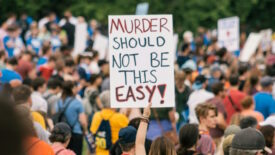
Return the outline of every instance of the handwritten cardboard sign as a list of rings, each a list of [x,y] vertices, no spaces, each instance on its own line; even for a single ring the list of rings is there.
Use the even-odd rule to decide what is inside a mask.
[[[111,103],[111,107],[115,108],[136,107],[145,107],[151,101],[153,107],[174,107],[175,103],[174,84],[174,57],[173,53],[174,45],[172,19],[172,15],[127,15],[125,16],[109,16],[109,49],[110,71],[110,81]]]

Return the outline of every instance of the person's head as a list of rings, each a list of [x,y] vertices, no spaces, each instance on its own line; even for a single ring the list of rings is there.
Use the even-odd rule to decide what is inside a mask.
[[[239,82],[239,75],[237,74],[232,74],[231,76],[230,74],[229,81],[230,85],[233,86],[238,86]]]
[[[196,78],[192,87],[194,90],[205,89],[207,85],[207,80],[205,76],[203,75],[198,75]]]
[[[72,74],[74,72],[75,66],[75,62],[72,60],[74,59],[68,58],[66,59],[65,60],[65,64],[64,71],[68,74]]]
[[[65,99],[65,98],[75,96],[77,92],[76,91],[77,88],[75,83],[72,81],[64,81],[62,85],[62,98]]]
[[[246,116],[248,117],[245,117],[240,120],[240,128],[243,129],[250,127],[252,128],[256,128],[257,127],[257,123],[258,123],[256,119],[257,118],[255,118],[251,116]]]
[[[30,87],[25,85],[21,85],[16,87],[12,89],[12,95],[14,102],[18,105],[23,104],[27,104],[30,108],[32,105],[31,94],[32,92]]]
[[[249,109],[254,110],[254,106],[255,108],[253,97],[249,96],[246,96],[245,98],[241,100],[241,103],[242,109]]]
[[[23,53],[22,58],[23,59],[26,61],[27,61],[31,62],[33,54],[32,56],[32,53],[29,51],[27,51]]]
[[[14,24],[10,25],[7,29],[7,32],[10,37],[14,38],[18,37],[19,33],[18,34],[19,28],[16,24]]]
[[[98,62],[99,60],[99,52],[94,50],[92,51],[93,55],[92,60]]]
[[[108,61],[104,60],[99,60],[98,65],[100,67],[101,71],[104,76],[108,76],[109,74],[109,65]]]
[[[174,144],[167,138],[165,137],[160,137],[156,139],[155,139],[152,144],[151,147],[149,154],[150,155],[163,155],[161,154],[170,155],[175,155],[177,154],[175,148]]]
[[[102,92],[99,97],[101,101],[104,108],[110,108],[110,91],[108,90],[106,90]]]
[[[93,85],[97,86],[98,88],[100,86],[102,82],[102,78],[101,75],[97,74],[92,74],[90,78],[90,84]]]
[[[223,74],[221,69],[218,65],[214,65],[214,66],[210,68],[211,76],[216,79],[220,79]]]
[[[204,125],[208,128],[215,128],[216,126],[217,110],[216,106],[212,104],[208,103],[202,103],[198,105],[197,105],[195,109],[196,115],[198,119],[200,124]]]
[[[47,87],[47,88],[53,92],[54,94],[58,94],[61,90],[62,85],[62,81],[57,78],[51,78],[48,80]]]
[[[8,58],[6,65],[8,67],[11,69],[13,69],[13,70],[17,67],[18,63],[17,59],[14,57],[9,59]]]
[[[57,142],[61,143],[66,147],[67,147],[70,141],[71,137],[71,129],[68,124],[67,124],[63,122],[59,123],[57,123],[54,127],[49,138],[49,140],[53,143]]]
[[[72,12],[70,10],[66,10],[64,13],[64,17],[70,19],[68,18],[72,17]]]
[[[224,136],[225,138],[230,135],[234,135],[242,130],[241,129],[239,126],[235,125],[231,125],[227,127],[224,132]]]
[[[4,50],[0,50],[0,61],[4,62],[6,58],[6,52]]]
[[[272,92],[273,82],[274,82],[272,78],[270,76],[267,76],[263,77],[260,81],[260,83],[264,91],[271,92]]]
[[[266,151],[268,150],[264,148],[266,146],[264,137],[261,132],[253,128],[246,128],[239,132],[234,136],[230,150],[230,155],[262,155],[265,149]]]
[[[42,47],[42,52],[43,56],[45,56],[49,57],[52,53],[52,49],[50,44],[48,44],[44,43]]]
[[[266,146],[269,148],[273,148],[274,144],[274,135],[275,129],[274,127],[270,125],[265,125],[267,126],[262,126],[260,129],[260,130],[263,135],[265,139]]]
[[[184,84],[185,79],[185,75],[184,71],[180,70],[178,71],[176,71],[175,76],[175,83],[177,87],[181,88]]]
[[[49,65],[52,69],[55,68],[56,64],[56,57],[52,56],[50,56],[48,62],[48,67]]]
[[[194,124],[187,124],[182,127],[181,127],[179,135],[180,149],[178,150],[178,154],[183,154],[186,150],[191,149],[195,149],[197,143],[199,139],[199,132],[198,125]]]
[[[259,81],[258,75],[252,75],[250,78],[250,83],[251,87],[254,87],[258,85]]]
[[[93,54],[90,52],[84,52],[80,53],[80,54],[78,58],[79,59],[78,62],[80,64],[85,64],[90,65],[92,57],[93,57]]]
[[[122,152],[126,153],[130,153],[134,155],[135,153],[135,143],[137,131],[133,126],[130,126],[120,129],[119,134],[119,144],[122,150]]]
[[[32,86],[33,90],[38,92],[42,94],[46,91],[47,87],[45,79],[41,77],[38,77],[32,81]]]
[[[182,45],[181,51],[186,54],[187,54],[191,51],[191,47],[189,43],[186,43]]]
[[[212,91],[215,95],[216,96],[221,97],[219,98],[224,98],[225,96],[224,84],[220,82],[216,83],[215,82],[212,86]]]

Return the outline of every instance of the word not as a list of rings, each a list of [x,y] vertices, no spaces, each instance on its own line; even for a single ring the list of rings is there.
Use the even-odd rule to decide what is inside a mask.
[[[152,39],[152,37],[137,38],[131,37],[132,38],[123,37],[117,38],[119,37],[114,37],[113,40],[114,45],[112,45],[113,48],[117,50],[118,49],[137,48],[135,47],[153,47],[157,46],[158,47],[162,47],[165,43],[165,38],[161,36],[159,36],[154,39]]]
[[[160,33],[164,30],[170,32],[170,30],[171,29],[167,28],[168,19],[163,17],[161,18],[151,18],[149,19],[145,18],[139,19],[125,20],[127,19],[122,20],[118,18],[114,19],[111,20],[110,32],[108,33],[112,34],[114,28],[117,31],[123,31],[121,32],[126,33],[130,34],[133,33],[137,34],[138,32],[142,34],[142,33],[153,32],[160,32]]]

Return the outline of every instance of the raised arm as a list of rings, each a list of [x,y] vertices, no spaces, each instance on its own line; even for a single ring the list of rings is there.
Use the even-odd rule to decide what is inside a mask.
[[[136,154],[139,155],[146,155],[145,144],[145,140],[147,132],[148,122],[149,124],[149,119],[151,112],[151,110],[150,109],[152,104],[150,102],[147,107],[144,109],[143,116],[141,118],[140,124],[137,132],[136,139],[136,146],[134,147],[136,147],[135,151],[136,149]]]

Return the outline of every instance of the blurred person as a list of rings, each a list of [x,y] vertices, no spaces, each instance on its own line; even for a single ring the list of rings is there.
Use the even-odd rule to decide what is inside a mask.
[[[272,94],[273,81],[271,77],[267,76],[264,76],[260,81],[260,83],[262,87],[262,91],[257,93],[254,95],[255,105],[255,110],[259,112],[263,115],[265,119],[269,116],[275,113],[275,101],[273,98],[271,92]]]
[[[189,111],[188,107],[187,102],[191,93],[191,89],[187,86],[184,84],[185,78],[185,73],[182,71],[177,71],[175,74],[175,86],[176,104],[176,110],[179,115],[179,119],[177,123],[177,129],[181,129],[179,128],[184,124],[188,122],[188,115]]]
[[[82,82],[84,86],[86,82],[89,81],[90,78],[92,73],[91,72],[89,66],[91,62],[92,57],[92,53],[90,52],[83,52],[81,53],[80,54],[78,58],[78,64],[79,64],[77,69],[78,71],[79,77],[80,75],[80,80],[84,80],[82,81],[84,82],[80,81],[81,84]],[[93,74],[95,74],[94,72]]]
[[[58,26],[59,25],[53,24],[51,26],[51,36],[50,40],[52,48],[53,53],[54,52],[58,51],[62,44],[62,41],[60,35],[59,37],[60,30]]]
[[[233,74],[229,76],[230,87],[227,93],[225,98],[224,99],[224,104],[227,114],[227,123],[229,123],[233,114],[234,114],[241,111],[241,103],[240,103],[244,97],[247,95],[239,90],[239,76],[237,74]]]
[[[181,49],[180,53],[178,53],[177,62],[177,64],[180,66],[178,67],[182,67],[183,64],[190,59],[191,59],[190,55],[191,49],[190,44],[186,43],[188,44],[183,44],[182,48]]]
[[[8,59],[6,63],[6,68],[0,70],[0,82],[3,84],[8,83],[13,87],[15,87],[22,84],[22,78],[19,73],[18,74],[15,70],[18,65],[18,62],[16,58],[10,58],[12,59]]]
[[[60,111],[66,107],[65,111],[64,112],[68,125],[71,127],[72,131],[72,135],[71,140],[68,146],[68,148],[74,151],[77,155],[81,155],[82,151],[83,143],[83,134],[87,134],[87,122],[82,103],[75,97],[77,93],[77,88],[75,84],[71,81],[65,81],[62,85],[62,95],[56,106],[56,112]]]
[[[210,129],[214,129],[216,126],[217,120],[216,122],[218,112],[216,106],[208,103],[202,103],[197,106],[195,110],[197,118],[198,118],[199,122],[199,132],[201,137],[199,140],[197,147],[197,151],[200,153],[205,154],[209,154],[213,155],[214,154],[216,150],[216,146],[214,141],[213,140],[210,135]]]
[[[48,105],[48,109],[47,113],[50,118],[56,113],[56,105],[59,99],[60,99],[59,94],[61,93],[62,87],[62,81],[57,78],[50,78],[48,82],[47,83],[47,91],[43,94],[43,98],[47,101]]]
[[[32,105],[31,109],[34,111],[41,111],[47,114],[48,110],[48,105],[47,101],[43,98],[43,95],[47,88],[46,82],[44,78],[38,77],[32,81],[32,87],[34,91],[32,92],[31,97],[32,101]]]
[[[223,154],[225,155],[229,155],[229,151],[231,147],[233,139],[235,135],[233,134],[231,135],[230,135],[224,138],[222,145],[223,149]]]
[[[98,63],[99,68],[100,66],[100,72],[101,70],[100,75],[101,75],[103,79],[100,89],[101,87],[101,91],[109,90],[110,88],[110,80],[109,73],[110,75],[109,66],[109,62],[105,60],[100,60]]]
[[[27,51],[23,53],[21,57],[18,61],[18,64],[16,68],[16,71],[21,75],[22,79],[27,79],[25,78],[29,77],[33,70],[34,72],[35,70],[34,65],[32,63],[32,53],[28,51]]]
[[[265,154],[265,150],[266,151],[270,152],[270,149],[267,149],[266,146],[264,137],[261,132],[253,128],[246,128],[236,134],[233,139],[231,147],[229,153],[231,155],[261,155]]]
[[[122,152],[122,154],[133,155],[135,155],[135,147],[136,135],[137,131],[136,128],[132,127],[133,126],[130,126],[120,129],[119,134],[119,144],[121,148]]]
[[[42,42],[38,37],[39,32],[38,28],[32,28],[31,30],[31,34],[27,39],[26,41],[27,49],[34,52],[37,55],[41,55],[41,52]]]
[[[66,58],[65,61],[65,65],[63,69],[63,77],[65,81],[71,80],[69,81],[75,81],[74,73],[76,68],[75,63],[73,60],[74,59],[69,58]]]
[[[189,107],[189,122],[192,123],[198,123],[198,120],[196,116],[195,110],[196,106],[214,97],[214,94],[210,92],[206,91],[207,84],[207,80],[205,76],[204,75],[201,75],[197,76],[194,83],[192,87],[194,90],[190,95],[188,100],[187,103]]]
[[[67,18],[69,23],[75,25],[76,25],[78,21],[77,22],[77,18],[73,16],[72,12],[69,10],[65,10],[64,14],[64,18],[60,20],[59,25],[61,27],[65,25],[66,25],[66,18]]]
[[[274,127],[270,125],[265,125],[267,126],[263,126],[259,129],[260,131],[263,135],[265,139],[266,147],[270,148],[272,151],[272,153],[267,155],[273,155],[275,154],[274,139],[274,135],[275,129]]]
[[[52,143],[52,148],[55,154],[58,155],[74,155],[76,154],[72,151],[68,149],[65,149],[68,147],[71,137],[71,128],[65,123],[60,123],[56,124],[51,133],[51,136],[49,138]]]
[[[92,120],[90,129],[91,133],[95,136],[96,142],[95,140],[96,146],[96,154],[105,155],[109,155],[109,150],[114,143],[119,139],[119,130],[122,128],[126,127],[128,124],[128,118],[124,115],[116,112],[116,110],[110,108],[110,93],[109,91],[105,91],[100,94],[100,98],[103,106],[102,110],[95,113]]]
[[[7,53],[9,58],[16,56],[18,56],[21,52],[25,50],[25,47],[22,38],[20,38],[19,33],[20,35],[20,30],[18,26],[16,25],[11,25],[7,28],[7,32],[8,34],[3,39],[3,43],[5,50]]]
[[[55,56],[50,56],[47,62],[47,63],[44,64],[39,66],[38,68],[38,72],[41,76],[42,77],[47,81],[49,80],[49,79],[53,74],[56,64],[56,60]]]
[[[248,94],[251,95],[255,95],[258,91],[259,93],[259,87],[258,89],[259,81],[258,75],[251,75],[249,80],[249,84],[250,86]]]
[[[245,117],[243,117],[240,121],[240,128],[243,129],[250,127],[252,128],[256,128],[258,123],[256,119],[256,118],[249,116]]]
[[[99,74],[100,72],[100,68],[98,64],[99,60],[99,53],[97,51],[93,51],[93,56],[91,62],[89,66],[89,68],[92,74]]]
[[[67,35],[68,45],[69,47],[73,47],[74,46],[75,34],[75,25],[76,25],[78,21],[77,22],[77,18],[73,17],[71,12],[67,10],[68,11],[65,11],[64,15],[64,19],[63,19],[59,22],[59,26],[65,31]]]
[[[0,50],[0,70],[5,69],[6,68],[5,63],[6,59],[6,55],[4,50]]]
[[[182,126],[180,130],[179,136],[180,146],[177,151],[177,154],[180,155],[202,155],[198,153],[197,154],[196,148],[198,143],[199,137],[199,132],[198,125],[194,124],[187,124],[183,126]]]
[[[37,67],[39,67],[39,66],[47,63],[48,61],[48,60],[52,54],[52,50],[51,47],[50,42],[44,42],[42,48],[42,56],[40,56],[37,62]]]
[[[249,96],[246,96],[241,102],[242,109],[241,114],[242,115],[246,117],[247,116],[251,116],[255,118],[255,120],[256,118],[258,123],[264,121],[264,118],[262,114],[261,113],[254,110],[255,109],[255,105],[254,102],[253,97]]]
[[[50,40],[51,35],[49,31],[47,29],[45,25],[40,28],[39,26],[39,32],[38,37],[42,42]]]
[[[221,78],[222,78],[223,74],[223,73],[219,65],[213,65],[212,67],[211,65],[210,72],[210,78],[208,80],[208,85],[207,90],[210,91],[212,90],[212,86],[217,83],[219,83]]]

